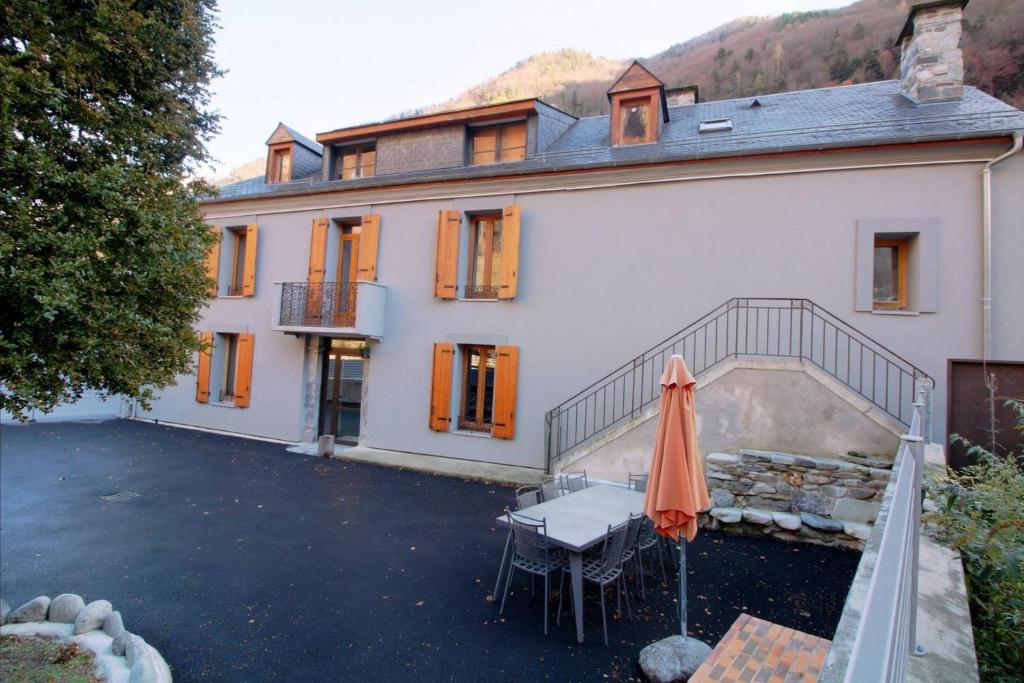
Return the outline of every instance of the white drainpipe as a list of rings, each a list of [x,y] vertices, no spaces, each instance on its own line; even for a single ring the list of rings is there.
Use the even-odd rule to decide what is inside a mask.
[[[991,168],[1022,149],[1022,134],[1019,130],[1013,134],[1013,144],[1009,150],[986,163],[982,172],[983,198],[983,295],[982,299],[983,317],[983,360],[987,361],[991,358],[992,342],[992,221],[991,198]]]

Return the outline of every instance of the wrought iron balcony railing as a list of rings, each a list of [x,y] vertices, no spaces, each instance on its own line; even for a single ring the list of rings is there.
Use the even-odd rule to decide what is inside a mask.
[[[279,325],[284,326],[313,327],[351,327],[355,325],[357,291],[356,282],[290,282],[282,283]]]

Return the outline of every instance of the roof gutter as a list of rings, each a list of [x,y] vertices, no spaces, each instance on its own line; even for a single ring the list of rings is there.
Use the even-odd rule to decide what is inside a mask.
[[[982,263],[983,283],[982,310],[983,318],[983,361],[987,362],[991,357],[992,345],[992,229],[991,170],[994,166],[1020,151],[1022,147],[1022,134],[1020,130],[1013,132],[1013,142],[1010,149],[986,163],[982,171],[983,211],[983,228],[982,243],[983,259]]]

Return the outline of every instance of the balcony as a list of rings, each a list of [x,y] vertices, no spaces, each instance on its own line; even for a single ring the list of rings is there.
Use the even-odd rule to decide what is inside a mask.
[[[386,288],[375,282],[326,282],[322,283],[294,282],[274,283],[278,302],[275,308],[275,318],[272,322],[271,329],[292,334],[308,334],[344,338],[382,338],[386,293]]]

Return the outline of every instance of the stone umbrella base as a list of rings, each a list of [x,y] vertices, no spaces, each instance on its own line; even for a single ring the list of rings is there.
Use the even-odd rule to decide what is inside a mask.
[[[639,663],[644,673],[652,683],[669,683],[688,680],[711,653],[712,647],[697,639],[675,635],[663,639],[645,647],[640,654]]]

